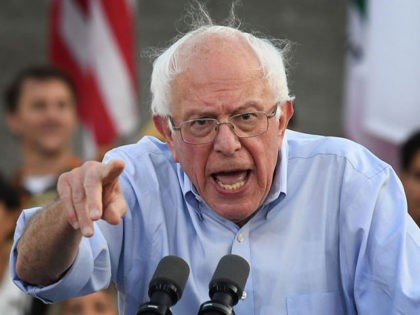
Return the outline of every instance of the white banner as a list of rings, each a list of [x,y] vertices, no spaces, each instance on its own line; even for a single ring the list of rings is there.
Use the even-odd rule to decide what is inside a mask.
[[[413,131],[420,128],[420,0],[395,0],[391,1],[371,0],[368,4],[368,20],[370,25],[367,40],[366,54],[367,64],[367,78],[366,109],[363,124],[367,131],[392,142],[398,144],[405,140]]]

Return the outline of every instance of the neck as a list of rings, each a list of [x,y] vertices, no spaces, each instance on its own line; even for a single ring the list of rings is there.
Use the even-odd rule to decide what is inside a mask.
[[[23,148],[22,151],[23,161],[21,168],[23,176],[33,176],[53,174],[60,174],[67,166],[70,160],[73,156],[71,150],[65,150],[59,151],[49,154],[47,154],[40,152]]]

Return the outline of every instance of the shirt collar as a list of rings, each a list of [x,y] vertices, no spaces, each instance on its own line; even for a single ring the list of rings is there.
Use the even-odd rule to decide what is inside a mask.
[[[287,133],[286,131],[281,148],[278,154],[278,161],[275,170],[272,186],[269,193],[264,202],[263,205],[266,205],[280,198],[283,198],[287,193],[287,179],[288,157],[288,148]]]

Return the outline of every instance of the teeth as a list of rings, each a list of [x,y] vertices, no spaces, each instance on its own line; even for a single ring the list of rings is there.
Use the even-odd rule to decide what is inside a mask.
[[[223,189],[228,190],[235,190],[240,188],[245,184],[245,180],[242,180],[234,184],[223,184],[220,180],[216,180],[217,184],[223,188]]]

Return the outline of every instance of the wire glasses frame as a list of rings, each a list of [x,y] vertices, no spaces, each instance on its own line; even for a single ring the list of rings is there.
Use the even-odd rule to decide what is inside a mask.
[[[212,143],[216,137],[220,126],[224,124],[228,125],[236,136],[240,138],[247,138],[259,136],[267,131],[269,126],[269,119],[276,116],[279,107],[279,103],[276,103],[272,112],[270,114],[263,111],[258,111],[236,114],[229,117],[228,121],[222,122],[214,118],[203,118],[193,119],[182,122],[177,126],[175,126],[172,116],[167,117],[171,129],[175,131],[180,131],[182,140],[186,143],[196,145]]]

